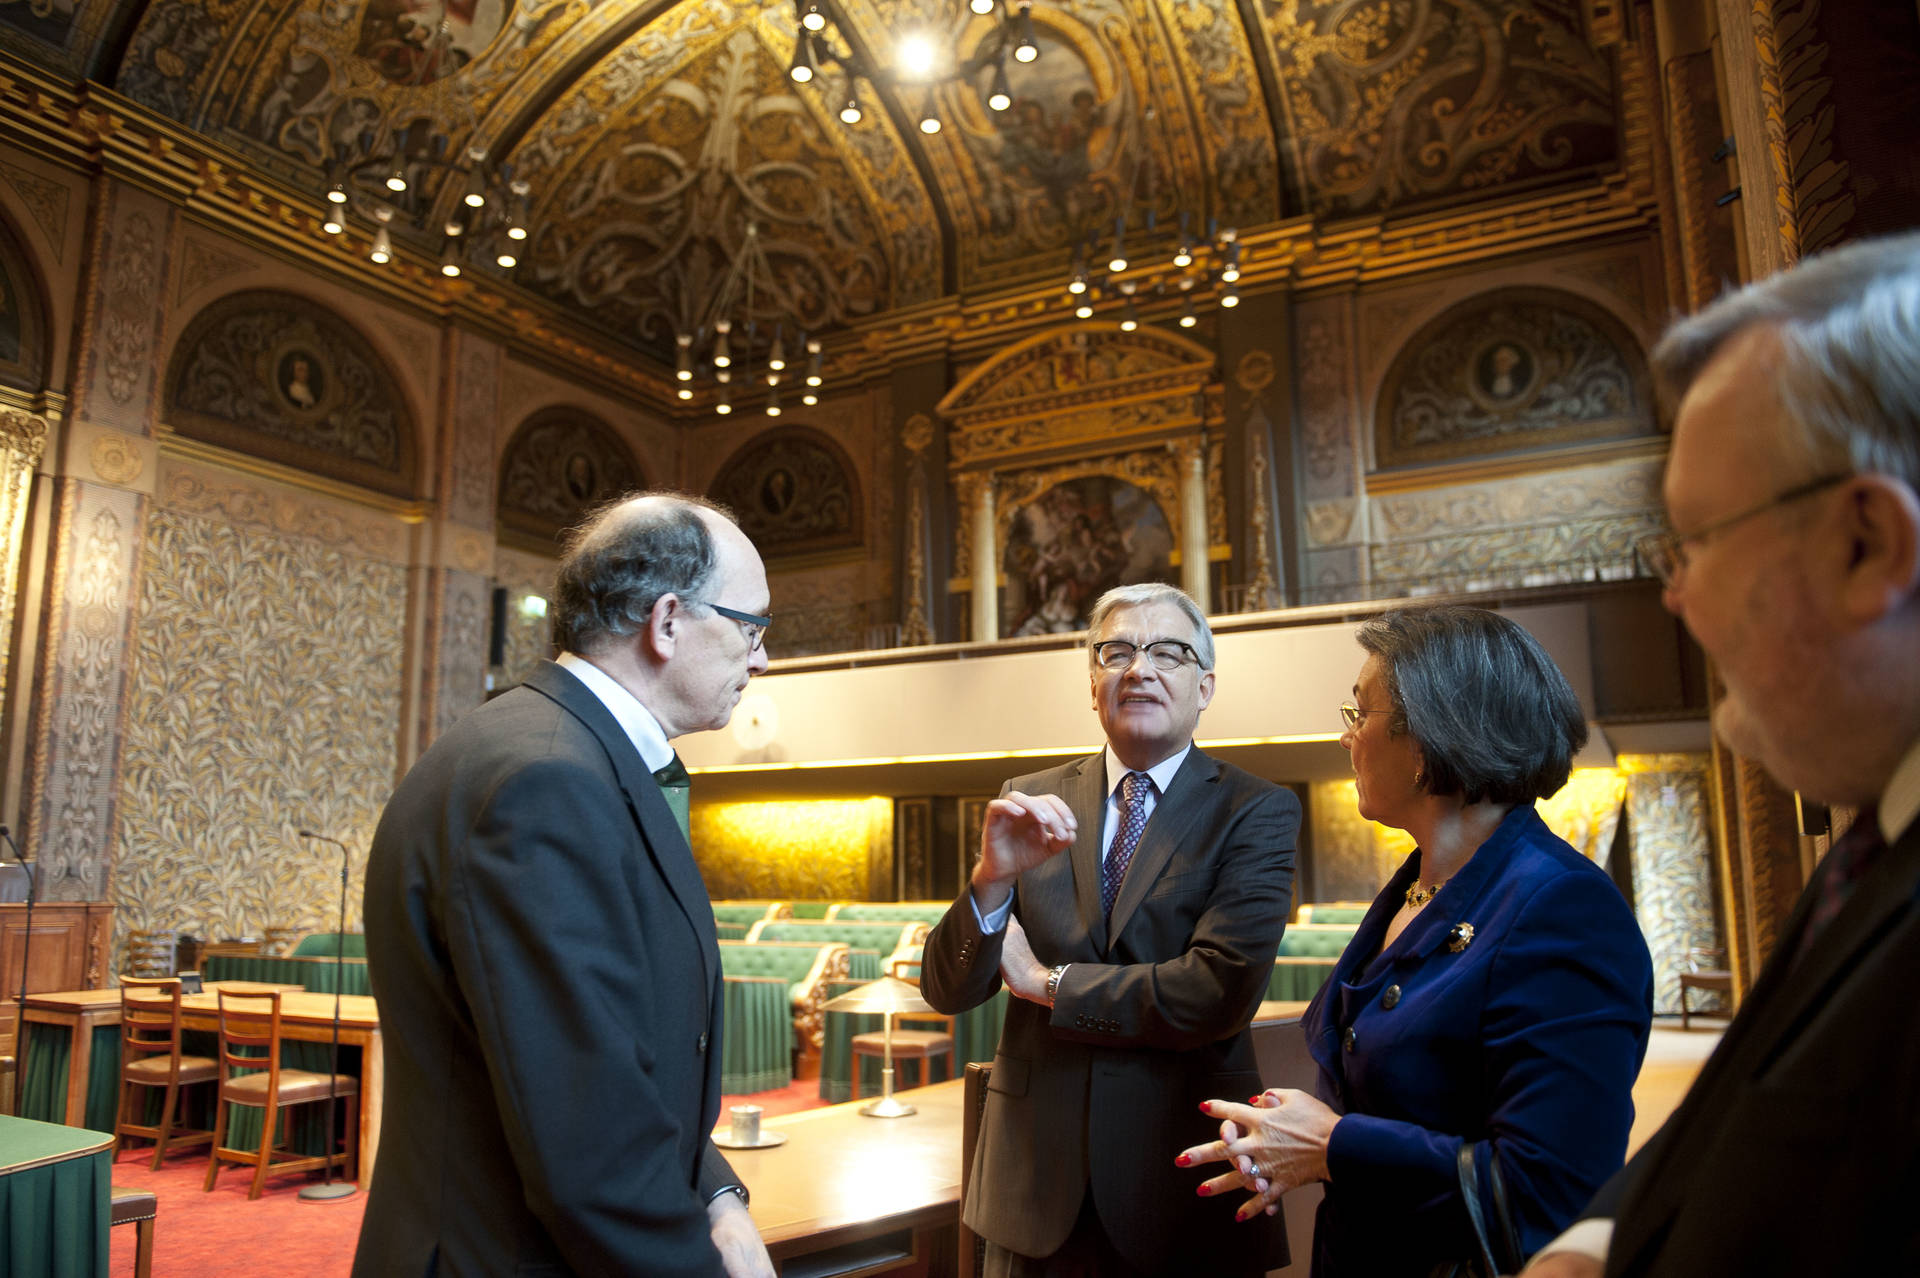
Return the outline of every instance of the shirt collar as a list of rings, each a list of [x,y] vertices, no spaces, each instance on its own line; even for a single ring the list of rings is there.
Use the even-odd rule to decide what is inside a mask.
[[[1878,814],[1883,836],[1889,845],[1897,841],[1920,814],[1920,740],[1915,740],[1910,746],[1895,770],[1878,805]]]
[[[675,753],[658,722],[641,702],[627,689],[588,659],[566,652],[556,657],[556,663],[574,675],[601,701],[626,733],[650,771],[657,771],[671,761]]]
[[[1173,778],[1193,748],[1190,740],[1187,745],[1166,759],[1146,770],[1148,776],[1152,779],[1157,793],[1163,795],[1167,792]],[[1110,745],[1104,751],[1108,794],[1110,798],[1130,770],[1120,761]]]

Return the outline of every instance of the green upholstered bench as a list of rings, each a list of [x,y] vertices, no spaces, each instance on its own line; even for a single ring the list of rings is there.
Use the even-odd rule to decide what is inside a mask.
[[[787,917],[788,908],[783,902],[722,900],[712,902],[712,911],[717,923],[738,924],[744,928],[762,919]]]
[[[1371,905],[1367,902],[1329,902],[1302,904],[1298,912],[1298,923],[1302,925],[1356,925],[1362,922]]]
[[[846,922],[835,920],[766,920],[754,925],[748,934],[747,941],[837,941],[856,948],[877,950],[885,957],[904,947],[921,943],[931,929],[927,923],[914,921]]]
[[[315,932],[304,935],[292,950],[292,957],[330,957],[341,954],[349,958],[366,958],[365,935],[360,933]]]
[[[827,981],[850,978],[850,945],[829,937],[797,942],[720,941],[723,972],[728,977],[776,978],[787,982],[791,1029],[787,1050],[797,1049],[804,1067],[817,1061],[821,1044]]]
[[[952,903],[947,901],[910,901],[906,902],[875,902],[841,903],[830,907],[826,917],[829,921],[848,922],[922,922],[931,926],[939,923]]]
[[[1337,959],[1351,940],[1357,928],[1350,926],[1324,925],[1294,925],[1287,928],[1281,940],[1279,954],[1283,957]]]
[[[1332,974],[1336,962],[1335,958],[1279,957],[1275,961],[1268,983],[1266,999],[1293,1002],[1302,1002],[1311,1000]]]

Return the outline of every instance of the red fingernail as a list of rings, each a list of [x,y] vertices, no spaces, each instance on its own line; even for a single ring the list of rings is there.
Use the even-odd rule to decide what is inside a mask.
[[[1248,1104],[1253,1105],[1257,1105],[1260,1100],[1260,1095],[1256,1095],[1249,1098]]]
[[[1197,1192],[1200,1196],[1209,1196],[1212,1190],[1204,1183],[1198,1187]]]
[[[1202,1102],[1199,1106],[1199,1108],[1202,1113],[1211,1114],[1210,1106],[1211,1102]]]
[[[1183,1153],[1176,1158],[1176,1165],[1183,1167],[1189,1166],[1191,1161],[1187,1154]]]

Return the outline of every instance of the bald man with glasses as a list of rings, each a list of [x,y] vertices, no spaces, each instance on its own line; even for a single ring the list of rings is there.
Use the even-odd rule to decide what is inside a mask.
[[[1263,994],[1289,909],[1300,804],[1292,793],[1209,757],[1192,745],[1195,726],[1215,692],[1214,647],[1205,617],[1188,595],[1152,582],[1109,591],[1093,609],[1088,635],[1090,691],[1108,745],[1099,754],[1009,782],[985,814],[980,856],[970,884],[927,941],[923,993],[940,1012],[960,1012],[984,1002],[1003,985],[1011,992],[963,1215],[988,1243],[988,1275],[1258,1274],[1287,1262],[1284,1222],[1276,1217],[1236,1226],[1233,1203],[1199,1197],[1200,1172],[1175,1168],[1170,1152],[1219,1134],[1198,1106],[1212,1095],[1249,1096],[1262,1089],[1248,1026]]]

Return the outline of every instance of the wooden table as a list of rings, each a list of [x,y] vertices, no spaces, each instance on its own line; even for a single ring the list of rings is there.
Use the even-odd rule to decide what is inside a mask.
[[[749,1190],[752,1213],[773,1259],[786,1271],[802,1268],[800,1258],[824,1260],[828,1251],[844,1266],[858,1257],[905,1260],[945,1247],[945,1264],[934,1264],[928,1272],[953,1273],[953,1231],[959,1219],[963,1080],[958,1079],[899,1093],[919,1111],[905,1118],[885,1119],[862,1116],[853,1102],[765,1119],[762,1127],[788,1135],[786,1144],[763,1150],[722,1150]],[[716,1134],[725,1136],[729,1120],[725,1113]]]
[[[96,1026],[120,1023],[120,990],[112,989],[29,995],[26,1006],[26,1021],[69,1026],[73,1037],[68,1070],[66,1123],[82,1126],[88,1074],[92,1064],[92,1032]],[[382,1118],[383,1050],[375,999],[362,995],[340,996],[340,1044],[362,1050],[359,1173],[362,1183],[370,1180],[375,1161]],[[281,990],[282,1034],[286,1040],[326,1043],[331,1041],[335,996],[292,987],[251,982],[221,982],[217,986],[233,992]],[[181,998],[183,1029],[218,1032],[217,995],[211,990]],[[19,1079],[26,1077],[27,1059],[21,1056]]]

